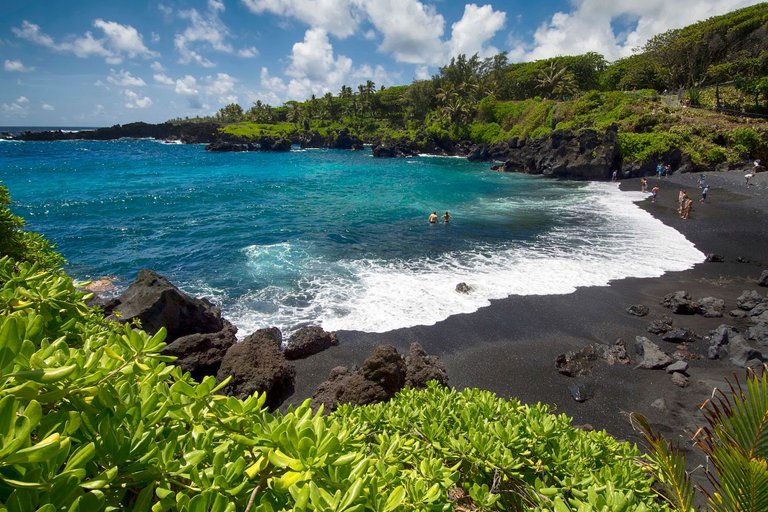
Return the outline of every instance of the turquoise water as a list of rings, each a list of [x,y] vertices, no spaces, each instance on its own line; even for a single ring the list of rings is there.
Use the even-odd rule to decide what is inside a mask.
[[[153,268],[191,294],[210,297],[245,335],[257,328],[275,325],[289,331],[310,322],[332,329],[379,331],[433,322],[487,305],[489,300],[515,294],[567,293],[579,286],[601,285],[627,276],[653,276],[690,267],[704,257],[681,235],[660,223],[632,204],[644,195],[620,192],[611,184],[565,182],[489,171],[488,166],[454,158],[373,159],[369,151],[297,150],[286,153],[206,153],[202,145],[172,145],[149,140],[114,141],[0,142],[0,178],[8,186],[15,201],[14,210],[27,219],[27,227],[46,234],[67,258],[69,273],[82,280],[111,276],[122,290],[141,268]],[[428,224],[427,217],[431,211],[452,214],[451,223]],[[454,292],[455,284],[464,281],[475,289],[469,296]]]

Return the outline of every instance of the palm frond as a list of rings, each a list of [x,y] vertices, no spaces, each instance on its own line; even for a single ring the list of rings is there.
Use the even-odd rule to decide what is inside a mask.
[[[630,417],[633,426],[641,432],[650,448],[649,456],[653,465],[653,473],[662,489],[661,496],[675,509],[687,512],[695,510],[693,505],[695,494],[694,486],[691,478],[685,468],[685,459],[679,448],[671,446],[669,442],[658,433],[654,431],[647,419],[642,415],[634,413]]]

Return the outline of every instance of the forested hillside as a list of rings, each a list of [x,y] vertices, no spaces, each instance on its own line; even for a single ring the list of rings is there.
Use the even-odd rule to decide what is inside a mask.
[[[315,133],[325,136],[345,128],[364,141],[404,138],[411,140],[466,140],[476,143],[492,143],[514,138],[540,138],[555,130],[603,129],[614,122],[623,134],[645,134],[622,147],[629,161],[658,147],[660,137],[691,155],[692,161],[711,164],[754,157],[757,150],[765,145],[765,129],[760,115],[768,114],[768,3],[763,3],[655,36],[632,56],[610,63],[599,53],[559,57],[523,63],[510,63],[505,52],[487,59],[462,55],[455,57],[429,80],[419,80],[408,85],[377,88],[373,81],[302,101],[290,101],[276,107],[258,101],[247,109],[233,103],[219,110],[214,120],[225,124],[224,132],[245,137],[280,136]],[[710,110],[754,116],[752,120],[703,112],[680,113],[680,107],[704,107]]]

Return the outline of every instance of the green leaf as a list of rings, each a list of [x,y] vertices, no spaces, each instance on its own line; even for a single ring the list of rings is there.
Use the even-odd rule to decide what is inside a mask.
[[[20,349],[24,336],[20,334],[20,329],[18,323],[21,321],[15,317],[6,317],[4,322],[0,326],[0,373],[4,373],[13,363]]]
[[[65,378],[74,372],[78,365],[73,364],[62,367],[20,371],[10,374],[9,376],[14,377],[18,380],[23,381],[31,381],[46,384],[54,383]]]
[[[19,450],[14,454],[8,456],[5,460],[5,464],[27,464],[46,461],[54,456],[61,448],[61,438],[58,433],[54,433],[33,446]]]
[[[392,491],[387,499],[384,510],[387,512],[394,510],[400,506],[404,499],[406,494],[405,488],[402,485],[397,487]]]
[[[188,463],[186,464],[192,465],[196,465],[203,461],[207,457],[207,452],[204,450],[195,450],[184,454],[183,458]]]
[[[93,442],[90,442],[78,448],[69,458],[65,467],[65,470],[70,470],[84,467],[93,457],[95,453],[95,446]]]
[[[139,493],[133,507],[133,512],[145,512],[150,510],[152,503],[153,496],[154,492],[154,484],[150,484],[143,488]]]

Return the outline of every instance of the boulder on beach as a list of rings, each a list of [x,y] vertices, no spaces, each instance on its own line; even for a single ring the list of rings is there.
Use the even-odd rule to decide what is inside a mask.
[[[696,313],[698,309],[698,305],[696,303],[686,291],[678,291],[667,295],[663,299],[662,304],[676,314],[685,315],[691,315]]]
[[[659,335],[667,332],[673,329],[673,322],[672,318],[665,314],[662,318],[654,320],[650,323],[647,329],[648,333]]]
[[[444,386],[448,386],[448,377],[446,369],[443,363],[435,356],[428,355],[419,342],[413,342],[410,346],[408,355],[405,359],[406,365],[406,379],[405,386],[417,389],[425,388],[428,382],[433,380]]]
[[[464,282],[461,282],[456,285],[455,290],[457,293],[468,294],[474,289],[471,286]]]
[[[759,286],[768,287],[768,270],[764,270],[758,280],[758,284]]]
[[[307,326],[301,328],[290,337],[283,350],[286,359],[291,360],[302,359],[318,353],[331,347],[338,345],[338,340],[336,334],[327,332],[318,326]]]
[[[687,328],[675,328],[665,333],[661,336],[662,340],[673,343],[691,343],[697,341],[698,337],[691,329]]]
[[[295,368],[287,362],[281,350],[281,336],[278,328],[260,329],[229,348],[222,360],[217,375],[217,381],[221,382],[229,376],[232,380],[222,389],[224,393],[244,399],[256,392],[266,393],[266,405],[273,410],[294,392]]]
[[[635,304],[627,307],[626,310],[627,313],[634,316],[643,317],[648,315],[650,311],[648,306],[643,304]]]
[[[763,302],[764,298],[755,290],[744,290],[740,296],[736,300],[737,307],[742,310],[747,311],[751,310]]]
[[[707,337],[710,341],[707,353],[707,357],[710,359],[719,359],[727,355],[727,348],[724,347],[729,343],[731,337],[739,335],[738,330],[731,326],[722,324],[710,333]]]
[[[559,373],[572,377],[576,377],[590,374],[596,361],[603,360],[607,365],[622,364],[626,365],[630,363],[630,359],[627,353],[624,340],[619,338],[613,345],[598,343],[593,343],[588,345],[577,351],[571,351],[558,355],[555,361],[555,365]]]
[[[697,300],[697,313],[708,318],[718,318],[723,316],[725,307],[724,299],[722,299],[711,297],[705,297]]]
[[[674,361],[672,357],[663,351],[654,343],[646,337],[636,336],[635,351],[642,359],[636,368],[653,369],[663,369]]]
[[[219,309],[205,299],[193,298],[181,291],[164,277],[149,269],[143,269],[125,292],[109,304],[105,311],[111,313],[110,319],[126,323],[137,319],[143,329],[149,333],[156,333],[162,326],[167,330],[166,342],[170,343],[180,337],[198,333],[215,333],[221,331],[225,325]]]
[[[340,404],[353,404],[358,405],[381,402],[389,399],[405,386],[424,387],[429,380],[435,380],[442,384],[446,384],[448,379],[443,365],[436,358],[427,355],[418,343],[412,343],[409,354],[405,359],[392,345],[377,345],[359,369],[353,370],[342,366],[334,368],[325,382],[320,385],[312,398],[312,406],[315,410],[322,405],[326,412],[334,411]]]

